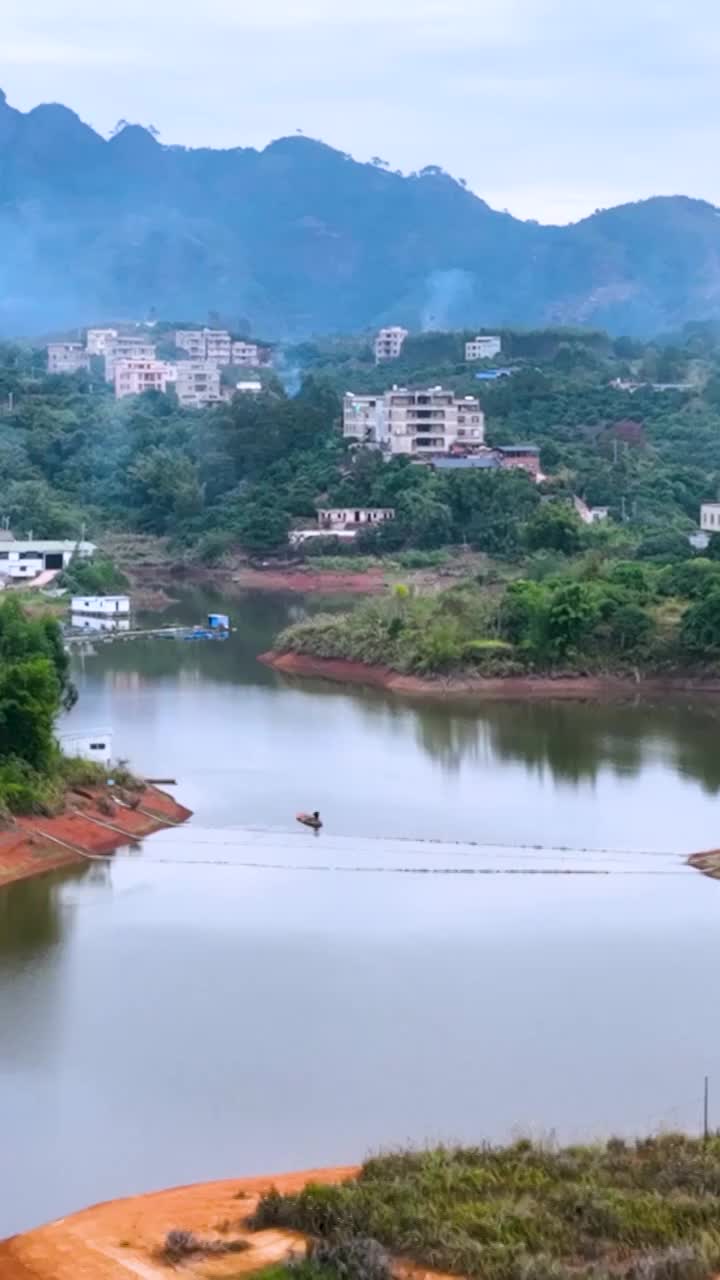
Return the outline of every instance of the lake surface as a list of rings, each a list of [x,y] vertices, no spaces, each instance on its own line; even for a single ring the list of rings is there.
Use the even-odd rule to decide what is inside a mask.
[[[238,629],[227,643],[145,641],[110,644],[76,663],[80,700],[66,728],[114,731],[114,751],[147,775],[177,778],[177,796],[194,810],[193,821],[102,863],[0,890],[0,1237],[104,1198],[202,1179],[352,1161],[381,1146],[432,1139],[507,1139],[525,1133],[569,1138],[700,1125],[704,1074],[720,1087],[720,1037],[708,992],[720,961],[720,886],[685,867],[682,854],[720,844],[720,706],[707,700],[629,706],[424,704],[318,682],[289,682],[255,661],[277,628],[306,607],[296,599],[240,595],[229,601],[197,590],[164,613],[166,620],[198,622],[210,608],[231,612]],[[326,825],[319,837],[296,826],[295,811],[320,808]]]

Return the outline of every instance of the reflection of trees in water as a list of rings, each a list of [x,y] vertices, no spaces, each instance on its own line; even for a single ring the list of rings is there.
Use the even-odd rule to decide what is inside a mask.
[[[80,881],[86,883],[106,876],[106,868],[90,864],[11,884],[0,890],[0,957],[19,957],[55,946],[62,940],[65,917],[62,908],[62,887],[68,883]]]
[[[650,763],[661,761],[698,782],[711,794],[720,790],[720,754],[716,748],[720,706],[679,705],[675,703],[626,705],[508,702],[461,708],[456,705],[414,705],[418,740],[423,749],[447,770],[457,770],[464,762],[497,759],[519,764],[539,773],[548,770],[554,780],[571,784],[595,780],[600,770],[608,768],[621,777],[634,777]]]

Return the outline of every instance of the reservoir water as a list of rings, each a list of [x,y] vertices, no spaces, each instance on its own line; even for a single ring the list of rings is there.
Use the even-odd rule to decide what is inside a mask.
[[[100,1200],[184,1182],[358,1160],[379,1147],[436,1139],[478,1141],[525,1134],[571,1138],[699,1126],[704,1075],[720,1090],[720,1039],[710,990],[720,961],[720,886],[684,866],[685,853],[720,845],[720,705],[706,699],[624,705],[423,703],[317,682],[288,682],[255,661],[280,625],[306,608],[300,600],[247,594],[228,600],[196,590],[164,613],[165,620],[196,622],[211,608],[231,613],[238,629],[226,643],[139,641],[106,645],[75,663],[80,700],[66,727],[78,731],[111,728],[115,751],[147,775],[177,778],[177,796],[194,810],[192,822],[100,863],[0,890],[0,1237]],[[319,837],[296,826],[295,812],[319,807],[326,825]]]

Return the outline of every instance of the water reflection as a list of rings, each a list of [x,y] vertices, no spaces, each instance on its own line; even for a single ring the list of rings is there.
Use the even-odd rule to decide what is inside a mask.
[[[88,864],[32,879],[11,884],[0,893],[0,965],[8,958],[26,957],[28,953],[48,951],[61,941],[68,921],[67,914],[63,911],[62,896],[63,887],[74,882],[92,880],[94,872],[97,877],[99,869]]]

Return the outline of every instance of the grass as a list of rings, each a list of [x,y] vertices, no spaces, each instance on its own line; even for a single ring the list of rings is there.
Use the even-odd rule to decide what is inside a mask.
[[[712,1137],[707,1144],[677,1134],[628,1143],[615,1139],[605,1144],[554,1149],[524,1141],[505,1148],[441,1148],[382,1156],[367,1162],[356,1179],[339,1186],[309,1185],[299,1194],[284,1196],[272,1190],[261,1199],[252,1224],[256,1227],[284,1226],[302,1231],[317,1241],[367,1237],[378,1241],[393,1254],[407,1256],[421,1265],[480,1280],[678,1280],[708,1280],[720,1269],[720,1137]]]

